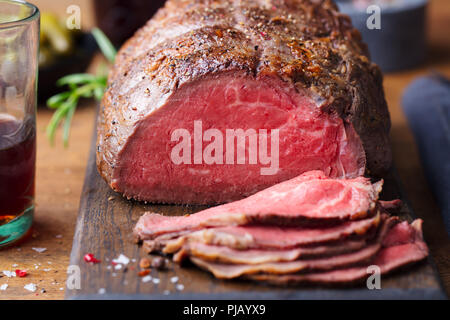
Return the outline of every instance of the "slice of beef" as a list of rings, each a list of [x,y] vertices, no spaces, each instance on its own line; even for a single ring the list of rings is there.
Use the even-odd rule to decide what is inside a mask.
[[[188,216],[164,216],[153,213],[147,213],[142,216],[137,223],[134,230],[135,235],[142,240],[153,239],[160,235],[188,230],[193,231],[208,227],[213,227],[259,223],[278,225],[291,225],[298,226],[310,224],[317,224],[321,225],[366,217],[376,209],[378,196],[382,186],[382,181],[372,184],[368,179],[361,177],[350,179],[330,179],[322,171],[311,171],[294,178],[271,187],[242,200],[211,208],[202,211]]]
[[[181,263],[185,259],[191,257],[197,257],[205,261],[209,261],[218,263],[233,264],[248,264],[250,265],[277,262],[292,261],[300,259],[316,257],[324,257],[343,254],[356,251],[361,249],[367,245],[366,239],[360,239],[358,240],[349,240],[339,241],[338,243],[289,249],[272,250],[264,249],[257,249],[239,250],[223,246],[213,245],[209,245],[196,241],[186,243],[182,247],[174,256],[174,262]]]
[[[230,279],[239,277],[250,274],[265,273],[281,275],[295,273],[310,270],[330,270],[335,268],[342,267],[365,262],[372,258],[380,250],[381,244],[375,244],[366,247],[360,251],[335,256],[327,258],[314,260],[299,260],[283,262],[277,262],[257,264],[252,265],[246,264],[225,264],[210,262],[190,255],[190,260],[196,265],[212,273],[216,278],[225,279]]]
[[[402,200],[398,199],[393,199],[395,200],[386,201],[380,200],[379,203],[385,210],[396,209],[400,209],[403,204]]]
[[[393,231],[387,234],[383,241],[383,247],[391,247],[404,244],[413,243],[416,241],[422,240],[422,220],[419,219],[414,221],[410,226],[407,221],[403,221],[403,222],[396,225]]]
[[[207,261],[193,255],[189,255],[189,259],[198,266],[211,272],[216,278],[229,279],[240,277],[245,275],[262,273],[275,274],[279,275],[310,271],[323,270],[330,270],[365,263],[369,261],[379,252],[382,247],[382,241],[397,219],[389,219],[381,228],[375,240],[365,247],[360,250],[354,252],[341,254],[329,257],[316,258],[281,262],[271,262],[256,264],[226,264]]]
[[[164,253],[172,253],[176,252],[187,242],[199,242],[210,245],[223,246],[238,250],[257,249],[286,249],[330,242],[335,242],[353,236],[357,235],[361,236],[374,229],[379,225],[381,219],[385,221],[386,217],[378,214],[373,217],[361,220],[345,222],[336,226],[325,228],[299,228],[267,226],[236,226],[205,229],[191,233],[185,236],[166,242],[164,249]]]
[[[386,274],[401,267],[415,263],[424,259],[428,256],[428,249],[422,237],[422,220],[415,220],[411,225],[404,223],[396,225],[388,234],[383,243],[384,248],[380,251],[370,265],[375,265],[379,267],[381,274]],[[250,275],[245,277],[254,280],[277,284],[289,285],[305,283],[330,284],[348,283],[360,281],[365,279],[373,273],[367,270],[368,265],[358,267],[346,268],[325,272],[302,274],[279,275],[267,274]],[[408,232],[403,232],[408,228]]]
[[[119,52],[108,80],[108,87],[101,104],[98,126],[97,165],[100,173],[113,189],[129,198],[164,203],[218,204],[243,198],[265,188],[310,170],[321,170],[331,177],[355,177],[363,174],[380,175],[390,167],[391,158],[388,137],[390,122],[382,86],[382,78],[379,68],[369,61],[366,47],[347,16],[340,14],[331,0],[291,0],[191,1],[169,0],[164,8],[126,43]],[[232,155],[234,165],[216,160],[211,164],[187,154],[190,163],[176,164],[170,154],[180,140],[172,141],[174,130],[185,129],[189,134],[190,151],[194,150],[193,121],[201,121],[203,129],[215,129],[224,134],[227,129],[256,130],[248,135],[262,137],[262,130],[279,130],[279,166],[272,174],[261,175],[261,169],[268,167],[261,161],[250,163],[250,148],[248,143],[241,149],[245,151],[244,164],[238,164],[237,155]],[[202,153],[210,141],[200,141]],[[219,142],[225,154],[226,141]]]

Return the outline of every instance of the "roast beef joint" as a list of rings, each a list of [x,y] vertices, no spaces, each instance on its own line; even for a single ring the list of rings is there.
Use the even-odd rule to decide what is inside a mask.
[[[121,48],[109,77],[107,90],[102,101],[98,127],[97,165],[101,174],[111,187],[126,197],[157,203],[196,204],[216,204],[239,200],[265,188],[312,170],[321,170],[331,177],[381,176],[390,167],[391,155],[388,138],[390,123],[382,86],[382,78],[379,68],[369,60],[367,50],[347,16],[339,13],[332,1],[295,0],[289,1],[193,1],[169,0],[161,10]],[[243,132],[245,139],[230,139],[230,133]]]

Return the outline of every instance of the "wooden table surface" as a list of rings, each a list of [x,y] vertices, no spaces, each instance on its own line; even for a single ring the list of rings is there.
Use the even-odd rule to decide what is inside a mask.
[[[90,102],[78,108],[73,121],[69,147],[64,150],[60,139],[56,140],[55,147],[51,147],[45,137],[45,128],[51,116],[51,112],[44,107],[39,107],[37,120],[38,136],[36,199],[35,223],[31,234],[23,243],[0,251],[0,275],[2,270],[28,269],[29,275],[24,278],[9,278],[5,276],[0,278],[0,284],[8,283],[8,288],[4,291],[0,291],[0,299],[62,299],[64,295],[66,275],[80,196],[87,160],[89,145],[94,121],[95,103]],[[395,164],[416,214],[425,220],[424,229],[425,236],[435,260],[446,290],[450,295],[450,241],[444,229],[438,208],[431,194],[422,170],[416,146],[401,109],[401,96],[404,89],[415,77],[425,74],[431,70],[437,70],[450,77],[450,0],[432,0],[429,9],[429,57],[427,63],[414,70],[386,75],[384,83],[386,95],[391,114],[392,124],[391,137]],[[35,283],[38,289],[34,294],[22,288],[27,283]],[[47,248],[40,254],[31,248]]]

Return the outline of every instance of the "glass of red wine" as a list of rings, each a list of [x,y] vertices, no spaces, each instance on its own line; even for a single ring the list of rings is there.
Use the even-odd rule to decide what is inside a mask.
[[[25,235],[32,225],[34,210],[34,190],[36,147],[36,99],[39,39],[39,10],[33,5],[22,1],[0,0],[0,247],[9,245],[18,240]]]

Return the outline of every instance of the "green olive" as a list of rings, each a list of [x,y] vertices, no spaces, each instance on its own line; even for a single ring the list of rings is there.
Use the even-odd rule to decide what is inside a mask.
[[[41,38],[42,44],[48,42],[51,48],[55,53],[60,54],[68,54],[72,51],[73,47],[73,40],[70,31],[66,28],[61,25],[58,19],[55,15],[48,13],[43,13],[41,16]]]

